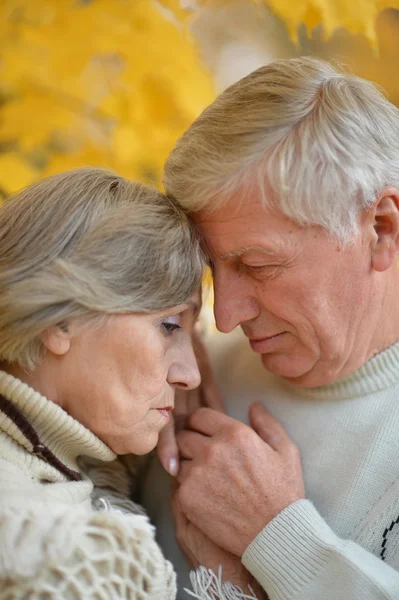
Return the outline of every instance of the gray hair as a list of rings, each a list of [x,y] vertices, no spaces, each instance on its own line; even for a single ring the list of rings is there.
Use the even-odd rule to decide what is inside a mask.
[[[156,312],[185,302],[200,285],[204,262],[197,235],[183,211],[155,189],[136,183],[132,183],[113,173],[97,168],[83,168],[50,177],[20,192],[0,207],[0,360],[32,368],[41,356],[40,334],[49,326],[64,324],[70,319],[94,320],[104,314],[136,312]]]
[[[320,225],[344,243],[355,238],[361,212],[374,204],[381,189],[388,184],[399,187],[399,112],[372,83],[339,71],[326,62],[308,57],[275,61],[255,71],[227,89],[205,110],[180,139],[167,160],[164,180],[167,191],[188,212],[216,208],[238,191],[243,196],[258,190],[265,205],[270,207],[274,201],[283,213],[301,225]]]

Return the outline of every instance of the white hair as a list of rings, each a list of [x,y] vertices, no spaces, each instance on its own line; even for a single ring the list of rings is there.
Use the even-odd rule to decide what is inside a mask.
[[[20,192],[0,207],[0,360],[33,368],[43,350],[40,336],[45,329],[54,325],[64,326],[71,319],[79,319],[84,323],[113,313],[156,312],[184,303],[194,291],[200,287],[204,263],[198,237],[185,213],[155,189],[136,183],[132,183],[113,173],[97,168],[83,168],[50,177]]]
[[[255,71],[227,89],[201,114],[180,139],[167,160],[164,179],[166,190],[187,212],[216,208],[237,192],[244,199],[257,189],[266,207],[275,204],[286,215],[301,225],[320,225],[344,243],[354,239],[361,211],[372,207],[384,185],[399,186],[399,112],[372,83],[355,76],[341,72],[326,62],[308,57],[292,59],[277,60]]]

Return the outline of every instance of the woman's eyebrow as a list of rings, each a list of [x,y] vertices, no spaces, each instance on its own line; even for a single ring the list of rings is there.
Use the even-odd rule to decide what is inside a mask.
[[[202,301],[201,301],[198,303],[192,300],[188,300],[186,303],[189,310],[190,309],[191,310],[193,317],[197,318],[199,314],[202,307]]]

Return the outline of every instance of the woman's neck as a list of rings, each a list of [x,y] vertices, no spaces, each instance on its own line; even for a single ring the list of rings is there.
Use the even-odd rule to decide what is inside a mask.
[[[60,393],[60,378],[57,377],[58,370],[56,365],[49,365],[49,359],[43,359],[33,370],[29,370],[16,363],[11,364],[4,362],[0,362],[0,370],[6,372],[27,385],[49,400],[63,407],[62,396]]]

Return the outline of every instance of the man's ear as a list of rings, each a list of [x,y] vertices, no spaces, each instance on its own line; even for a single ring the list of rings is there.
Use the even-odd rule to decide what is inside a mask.
[[[42,343],[50,353],[60,356],[64,355],[70,350],[72,336],[67,325],[63,323],[63,324],[52,326],[44,330],[40,338]]]
[[[387,186],[381,192],[376,203],[373,207],[370,215],[373,219],[374,234],[371,249],[371,264],[373,269],[380,272],[387,270],[395,263],[399,248],[399,192],[395,187]]]

